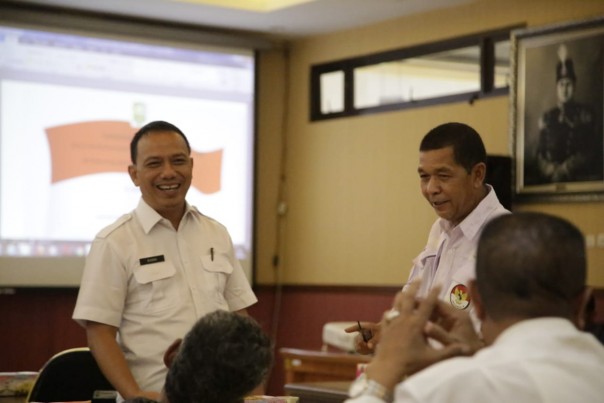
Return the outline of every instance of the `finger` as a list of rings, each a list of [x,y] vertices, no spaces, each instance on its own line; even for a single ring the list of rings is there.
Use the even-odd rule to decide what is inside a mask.
[[[376,347],[379,343],[380,338],[380,334],[374,334],[372,338],[366,343],[369,349],[370,348],[371,350],[375,350]]]
[[[362,323],[358,322],[356,323],[358,324],[352,325],[350,326],[345,328],[344,331],[348,333],[358,332],[362,330],[364,326]]]
[[[417,279],[409,283],[403,288],[402,293],[405,294],[411,294],[416,295],[421,285],[421,280]]]
[[[380,329],[380,323],[365,322],[361,322],[363,327],[364,328],[369,329],[373,331],[379,331]]]
[[[459,316],[460,310],[453,307],[450,304],[443,301],[439,301],[437,306],[435,310],[435,314],[441,319],[446,320],[455,320]]]
[[[440,292],[440,287],[437,286],[432,289],[424,299],[415,301],[416,307],[414,314],[423,321],[427,322],[432,315],[438,302],[438,296]]]
[[[355,336],[354,342],[357,349],[363,349],[367,347],[367,343],[363,340],[361,334],[360,336],[360,333],[356,335]]]
[[[470,347],[462,343],[456,343],[445,346],[441,349],[435,350],[439,361],[453,357],[464,355],[468,355],[471,354],[472,350]]]
[[[426,336],[435,340],[446,346],[454,343],[459,341],[452,336],[442,327],[432,322],[428,322],[424,328],[424,333]]]
[[[379,330],[380,325],[378,324],[380,323],[368,322],[360,322],[362,330],[368,329],[371,330]],[[348,333],[359,332],[360,330],[358,324],[356,324],[348,327],[343,330]]]
[[[395,307],[402,315],[406,316],[412,313],[415,307],[415,299],[419,289],[420,285],[420,281],[414,281],[402,292],[398,294],[395,300]]]
[[[361,346],[365,345],[366,344],[363,340],[362,337],[359,332],[358,334],[355,335],[354,341],[356,345]]]
[[[406,297],[406,291],[402,292],[398,292],[395,297],[392,308],[388,310],[383,313],[381,322],[379,323],[386,325],[390,323],[390,321],[400,315],[399,306],[401,306],[401,300]]]
[[[400,311],[401,309],[402,302],[405,297],[405,296],[407,292],[408,294],[409,290],[408,288],[404,291],[399,291],[396,295],[394,299],[393,304],[391,310],[396,311]]]
[[[371,342],[364,342],[361,337],[358,333],[355,338],[355,351],[361,354],[369,354],[374,352],[374,347]]]
[[[370,328],[372,324],[373,323],[367,322],[359,322],[358,320],[356,324],[355,324],[345,328],[344,331],[348,333],[359,332],[362,330],[366,328]]]

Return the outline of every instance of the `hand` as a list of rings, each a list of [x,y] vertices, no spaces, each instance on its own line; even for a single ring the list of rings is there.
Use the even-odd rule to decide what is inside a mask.
[[[380,323],[364,322],[360,322],[362,328],[361,330],[357,324],[344,329],[346,333],[359,332],[355,337],[355,352],[362,354],[372,354],[375,350],[376,345],[379,341],[381,332],[381,327]]]
[[[424,329],[426,336],[436,340],[445,346],[456,343],[461,343],[468,347],[468,353],[473,354],[478,350],[484,346],[484,342],[475,330],[474,325],[468,312],[457,309],[442,301],[438,301],[431,318],[431,321],[427,323]]]
[[[386,317],[382,322],[383,326],[381,337],[374,358],[368,366],[366,373],[368,377],[391,389],[405,376],[415,373],[421,369],[434,363],[453,356],[470,353],[470,348],[461,343],[455,341],[440,348],[435,348],[429,344],[424,330],[437,307],[439,288],[434,288],[424,300],[416,300],[416,296],[419,286],[419,282],[413,282],[404,292],[397,294],[393,308],[400,312],[399,316],[387,321]]]

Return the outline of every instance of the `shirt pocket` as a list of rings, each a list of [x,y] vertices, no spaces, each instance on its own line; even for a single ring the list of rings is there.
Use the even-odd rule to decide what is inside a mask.
[[[140,266],[134,271],[134,276],[139,284],[147,284],[156,281],[168,278],[174,276],[175,272],[176,272],[174,267],[171,263],[167,262],[159,262]]]
[[[136,267],[134,271],[135,286],[130,300],[131,308],[143,309],[148,313],[156,313],[172,307],[178,303],[179,298],[179,294],[176,289],[177,288],[175,276],[176,270],[173,264],[169,262],[159,262]]]
[[[427,267],[425,266],[431,264],[436,256],[436,252],[431,250],[423,250],[414,260],[414,264],[419,266],[422,267]]]
[[[407,282],[403,288],[405,291],[409,284],[420,279],[421,281],[420,287],[418,291],[419,295],[426,295],[431,284],[431,276],[433,272],[433,268],[435,264],[436,252],[429,250],[423,250],[413,261],[413,267]]]
[[[226,285],[229,277],[234,269],[227,257],[219,253],[215,253],[212,255],[206,255],[201,257],[201,268],[200,272],[202,283],[201,285],[205,291],[218,293],[223,300]]]
[[[431,250],[423,250],[413,261],[413,266],[414,272],[415,276],[419,276],[419,278],[423,278],[426,274],[431,272],[435,263],[436,257],[436,252]]]

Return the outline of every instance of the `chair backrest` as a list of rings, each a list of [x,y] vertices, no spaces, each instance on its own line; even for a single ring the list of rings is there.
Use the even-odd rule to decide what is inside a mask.
[[[27,402],[58,402],[91,400],[95,390],[114,390],[113,386],[109,383],[100,370],[88,347],[79,347],[62,351],[50,358],[40,371],[27,398]]]

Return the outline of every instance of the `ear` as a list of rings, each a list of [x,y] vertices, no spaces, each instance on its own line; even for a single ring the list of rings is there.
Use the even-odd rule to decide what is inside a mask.
[[[476,280],[471,280],[469,286],[469,291],[471,300],[473,304],[475,314],[476,314],[478,318],[482,323],[486,319],[486,315],[480,294],[479,294],[477,285]]]
[[[178,353],[180,346],[182,343],[182,339],[176,339],[168,348],[165,353],[163,359],[165,364],[167,368],[171,367],[174,360],[174,359]]]
[[[137,169],[135,165],[133,164],[128,166],[128,172],[131,179],[135,186],[139,186],[138,180]]]
[[[474,177],[474,183],[476,187],[479,187],[483,185],[485,181],[486,177],[486,164],[482,162],[475,164],[472,169],[472,173]]]
[[[582,330],[585,328],[589,319],[587,316],[587,306],[590,300],[593,296],[593,289],[590,287],[586,287],[576,298],[574,305],[574,316],[573,320],[577,327]]]

